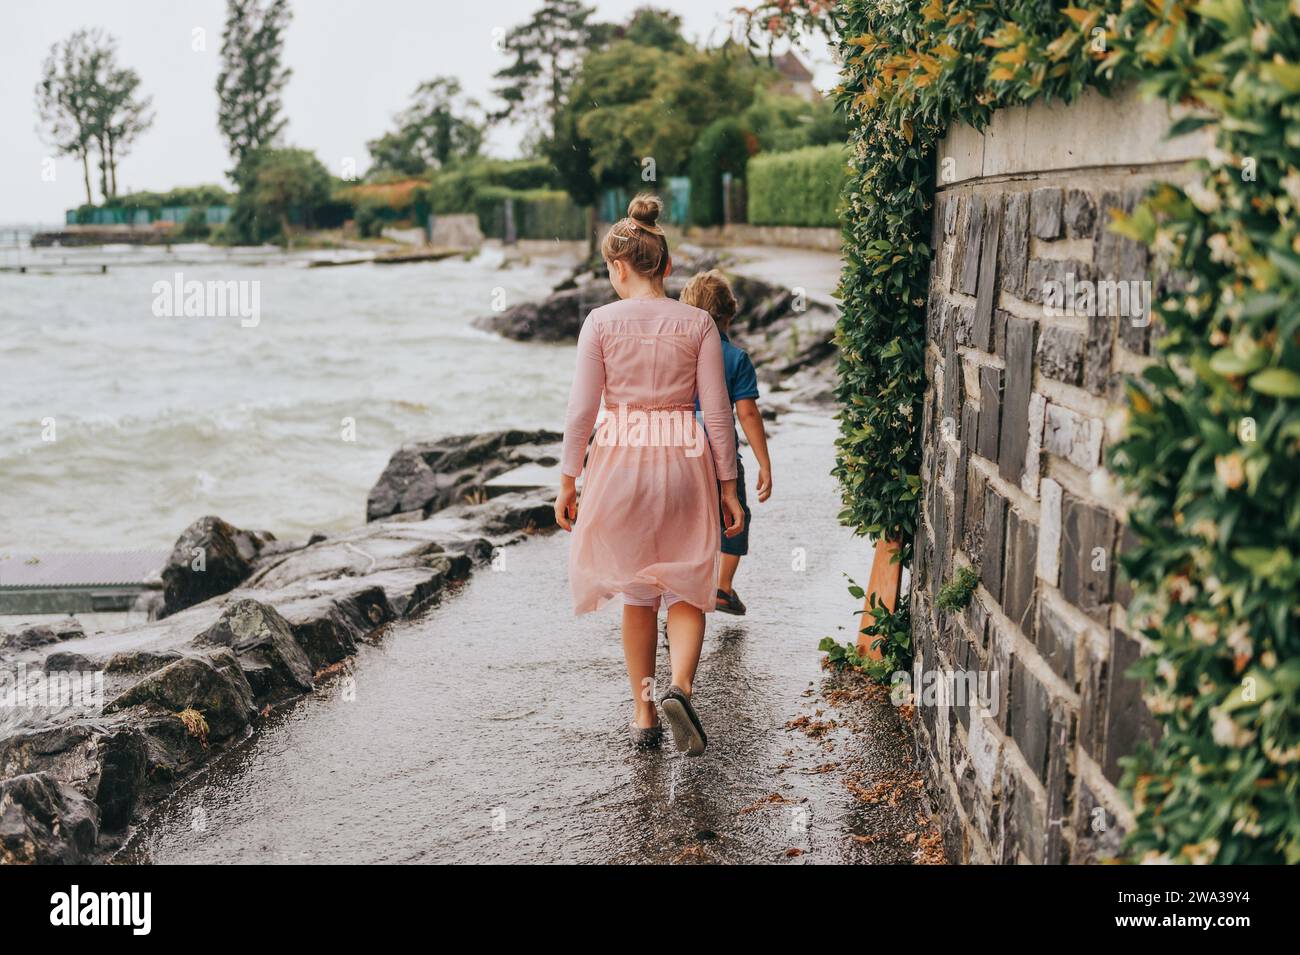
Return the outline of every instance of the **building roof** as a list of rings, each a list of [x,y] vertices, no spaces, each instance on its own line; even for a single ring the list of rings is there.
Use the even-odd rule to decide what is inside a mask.
[[[796,55],[790,50],[775,59],[775,66],[782,75],[794,82],[812,82],[813,75]]]

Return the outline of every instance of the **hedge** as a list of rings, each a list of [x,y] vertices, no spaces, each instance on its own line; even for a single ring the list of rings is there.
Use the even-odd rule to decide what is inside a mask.
[[[1129,523],[1139,542],[1122,560],[1135,592],[1129,619],[1151,650],[1133,669],[1163,730],[1159,743],[1127,760],[1123,783],[1137,820],[1125,850],[1141,862],[1300,862],[1300,626],[1295,605],[1300,576],[1300,240],[1300,30],[1286,0],[1076,0],[1077,6],[1039,0],[931,0],[921,5],[849,0],[836,7],[842,37],[840,102],[851,113],[852,176],[846,191],[846,264],[841,285],[839,474],[848,522],[862,532],[900,537],[909,554],[917,513],[929,226],[936,145],[952,122],[985,127],[993,110],[1044,98],[1072,101],[1085,89],[1136,81],[1147,94],[1194,108],[1175,131],[1208,124],[1217,143],[1186,187],[1164,184],[1114,229],[1148,244],[1158,269],[1187,279],[1153,304],[1162,334],[1153,340],[1153,364],[1129,386],[1126,437],[1109,452],[1108,463],[1130,495]]]
[[[491,238],[504,239],[506,231],[506,202],[513,202],[516,237],[523,239],[543,239],[578,240],[586,237],[587,213],[573,202],[566,192],[558,190],[515,190],[498,187],[488,187],[478,191],[474,211],[477,215],[484,235]]]
[[[750,224],[819,227],[833,227],[840,224],[838,213],[841,197],[848,175],[845,149],[838,144],[800,149],[784,153],[761,154],[749,160],[746,178],[748,202],[748,216]]]

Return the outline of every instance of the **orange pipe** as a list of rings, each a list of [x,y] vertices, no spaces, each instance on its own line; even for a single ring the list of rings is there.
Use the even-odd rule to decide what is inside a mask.
[[[880,540],[876,543],[866,594],[863,613],[860,618],[857,648],[859,655],[875,660],[882,659],[881,651],[870,647],[876,638],[861,632],[875,621],[870,611],[872,595],[876,595],[879,602],[892,612],[896,607],[901,591],[901,579],[902,565],[894,560],[900,548],[900,542]]]

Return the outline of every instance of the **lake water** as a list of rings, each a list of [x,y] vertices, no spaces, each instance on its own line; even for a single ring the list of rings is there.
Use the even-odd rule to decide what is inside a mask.
[[[206,513],[291,538],[361,524],[367,492],[396,448],[411,440],[504,427],[560,427],[573,363],[572,348],[512,343],[473,329],[470,320],[499,306],[543,296],[573,264],[561,255],[508,264],[499,250],[434,263],[307,269],[305,259],[259,250],[237,253],[180,245],[170,254],[157,247],[21,252],[30,273],[0,272],[0,550],[84,550],[168,547],[187,524]],[[256,316],[167,317],[162,306],[179,272],[184,283],[237,281],[258,307]]]

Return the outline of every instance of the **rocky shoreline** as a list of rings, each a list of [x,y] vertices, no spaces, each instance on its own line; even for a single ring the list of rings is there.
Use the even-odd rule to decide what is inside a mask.
[[[87,635],[74,627],[42,627],[0,637],[0,672],[13,674],[0,691],[60,690],[56,705],[26,705],[24,719],[0,740],[0,863],[84,863],[110,860],[158,803],[212,759],[247,740],[272,711],[338,676],[361,642],[373,639],[391,622],[421,615],[509,544],[554,527],[552,503],[560,433],[511,430],[458,436],[404,447],[395,453],[368,496],[364,527],[303,542],[283,542],[266,532],[241,530],[212,515],[184,530],[162,572],[162,589],[147,621],[112,632]],[[804,302],[798,293],[749,278],[735,277],[741,308],[732,335],[750,354],[765,385],[765,413],[830,401],[834,376],[834,309]],[[563,341],[576,338],[583,315],[613,293],[599,273],[579,271],[549,298],[474,322],[478,326],[518,340]],[[716,257],[678,255],[680,276],[718,264]],[[81,692],[78,705],[65,705],[63,691]]]
[[[378,502],[395,501],[404,506],[352,531],[290,545],[207,516],[185,529],[163,573],[163,605],[156,620],[115,632],[87,636],[75,628],[35,628],[6,640],[0,663],[26,685],[28,697],[60,685],[86,691],[77,706],[31,708],[29,721],[0,741],[0,863],[73,863],[102,861],[112,856],[156,804],[209,760],[244,741],[273,710],[334,677],[362,642],[373,638],[390,622],[420,615],[492,557],[497,549],[553,526],[552,492],[547,488],[504,490],[488,482],[524,463],[556,462],[557,433],[510,431],[455,437],[398,452],[371,494],[372,518]],[[87,716],[85,701],[102,702],[102,711]],[[424,470],[407,466],[414,456]]]

